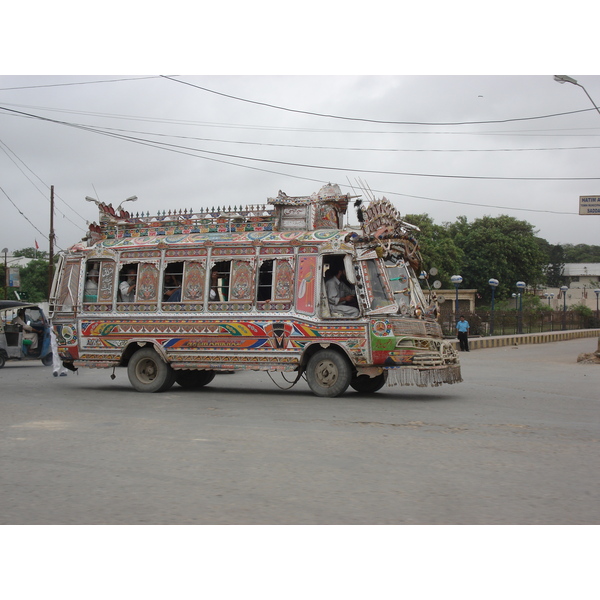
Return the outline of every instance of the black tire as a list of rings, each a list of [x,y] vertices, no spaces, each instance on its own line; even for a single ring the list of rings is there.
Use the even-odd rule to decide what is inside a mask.
[[[175,372],[175,381],[180,386],[187,389],[197,389],[207,385],[215,378],[215,372],[211,370],[179,370]]]
[[[47,366],[51,366],[53,363],[53,357],[52,353],[47,353],[41,360],[42,364],[47,367]]]
[[[169,364],[165,363],[155,350],[151,348],[143,348],[134,353],[128,364],[128,376],[132,385],[137,391],[151,393],[167,391],[175,383],[175,373]]]
[[[323,349],[318,351],[309,359],[306,370],[306,375],[309,386],[312,392],[316,395],[322,397],[337,397],[344,393],[350,384],[352,377],[352,368],[347,358],[340,353],[333,350],[327,350]]]
[[[4,356],[0,355],[0,368],[3,368],[5,364],[6,361]]]
[[[385,371],[379,375],[372,378],[367,375],[354,376],[349,385],[359,393],[374,393],[381,389],[385,384],[387,380],[387,372]]]

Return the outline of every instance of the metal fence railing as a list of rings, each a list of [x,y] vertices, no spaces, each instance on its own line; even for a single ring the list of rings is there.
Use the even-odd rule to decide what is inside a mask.
[[[549,332],[557,331],[600,328],[600,320],[595,314],[589,317],[574,311],[519,311],[515,310],[501,311],[496,310],[492,312],[475,310],[475,312],[461,312],[469,322],[471,335],[485,336],[492,335],[508,335]],[[449,311],[441,313],[440,322],[445,336],[452,336],[456,335],[456,320],[454,314]]]

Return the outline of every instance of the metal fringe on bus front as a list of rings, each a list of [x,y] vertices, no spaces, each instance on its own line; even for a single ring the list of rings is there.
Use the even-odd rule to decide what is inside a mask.
[[[406,386],[415,385],[419,387],[435,386],[439,386],[445,383],[452,384],[462,382],[461,370],[459,365],[450,365],[442,368],[422,369],[414,367],[403,367],[387,369],[387,386],[393,386],[397,385]]]

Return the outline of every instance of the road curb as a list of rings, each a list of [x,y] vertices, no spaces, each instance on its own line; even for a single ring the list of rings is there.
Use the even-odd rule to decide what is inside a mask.
[[[499,336],[493,336],[478,338],[477,337],[469,338],[469,347],[471,350],[528,344],[537,344],[563,341],[581,338],[596,337],[600,337],[600,329],[586,329],[584,330],[573,330],[554,332]],[[456,350],[459,350],[459,340],[450,340]]]

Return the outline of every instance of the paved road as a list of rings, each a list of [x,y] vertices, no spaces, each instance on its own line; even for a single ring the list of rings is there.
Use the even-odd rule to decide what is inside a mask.
[[[52,378],[50,369],[33,363],[8,363],[0,372],[0,524],[600,524],[600,365],[575,363],[579,353],[595,351],[598,340],[591,338],[549,344],[480,350],[462,354],[464,384],[434,388],[386,388],[370,398],[351,391],[337,400],[312,397],[304,381],[290,391],[279,391],[265,373],[240,373],[219,376],[202,392],[189,392],[177,387],[164,394],[141,394],[131,389],[124,369],[111,381],[109,370],[82,370],[63,378]]]

